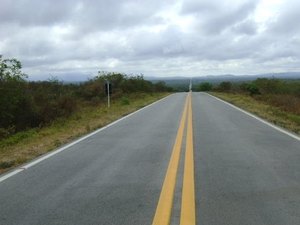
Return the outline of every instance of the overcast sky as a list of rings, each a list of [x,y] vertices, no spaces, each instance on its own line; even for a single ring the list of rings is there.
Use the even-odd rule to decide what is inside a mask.
[[[0,53],[5,58],[15,57],[23,63],[23,71],[27,73],[31,79],[46,79],[51,76],[55,76],[61,79],[82,79],[96,75],[98,71],[112,71],[130,74],[143,74],[147,76],[195,76],[225,74],[253,74],[300,71],[300,0],[138,0],[61,0],[57,1],[49,0],[0,0]]]

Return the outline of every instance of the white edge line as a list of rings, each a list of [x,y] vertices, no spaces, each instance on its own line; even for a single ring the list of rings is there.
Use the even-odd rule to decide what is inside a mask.
[[[299,141],[300,141],[300,137],[295,134],[289,132],[263,119],[258,117],[253,114],[246,111],[234,105],[219,98],[207,93],[204,93],[216,99],[217,100],[222,102],[230,106],[235,109],[240,111],[249,116],[267,125],[275,129],[276,130],[281,132]]]
[[[13,176],[22,171],[24,170],[21,169],[17,169],[13,170],[13,171],[8,173],[3,176],[0,177],[0,183],[5,180]]]
[[[9,178],[33,166],[57,154],[63,151],[92,136],[108,128],[125,119],[157,103],[162,101],[171,96],[175,94],[171,94],[148,105],[137,110],[103,127],[96,130],[91,133],[84,136],[64,146],[45,155],[29,163],[20,166],[12,171],[0,176],[0,183]]]

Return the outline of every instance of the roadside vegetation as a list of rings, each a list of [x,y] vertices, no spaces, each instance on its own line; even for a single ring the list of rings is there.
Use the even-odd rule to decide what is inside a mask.
[[[159,82],[154,84],[145,80],[142,75],[133,76],[129,76],[125,74],[99,72],[97,76],[85,82],[77,84],[67,83],[62,82],[54,78],[44,81],[34,82],[25,80],[28,76],[21,71],[22,65],[17,59],[4,59],[0,55],[0,173],[12,168],[54,149],[63,144],[103,126],[148,104],[168,95],[173,90],[166,86],[164,82]],[[111,82],[113,91],[111,97],[111,106],[108,110],[106,103],[107,99],[105,91],[105,83],[107,79]]]
[[[259,78],[250,82],[230,83],[232,82],[222,82],[217,85],[213,85],[208,83],[203,83],[196,87],[197,91],[206,91],[226,101],[238,106],[263,118],[277,125],[285,128],[297,134],[300,134],[300,80],[285,80],[275,79]]]

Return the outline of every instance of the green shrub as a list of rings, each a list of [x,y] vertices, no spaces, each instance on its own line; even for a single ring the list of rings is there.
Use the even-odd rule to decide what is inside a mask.
[[[226,82],[228,81],[224,82],[221,82],[218,87],[217,89],[220,91],[222,91],[226,92],[230,91],[232,87],[232,83],[230,82]]]
[[[130,103],[129,99],[126,97],[122,97],[121,100],[121,105],[129,105]]]
[[[213,85],[207,82],[203,82],[205,83],[201,83],[198,87],[199,88],[195,88],[199,91],[211,91],[213,87]]]
[[[9,133],[8,129],[2,128],[0,128],[0,140],[9,136],[10,132]]]
[[[254,95],[260,94],[260,93],[259,89],[255,83],[249,83],[251,84],[247,84],[246,89],[252,97]]]
[[[112,84],[113,91],[111,96],[112,100],[120,100],[121,105],[129,105],[131,101],[126,97],[122,97],[126,93],[151,93],[157,91],[162,92],[171,90],[162,81],[154,84],[149,81],[144,80],[143,75],[130,76],[119,73],[113,73],[99,72],[97,77],[80,84],[66,84],[53,77],[46,81],[29,82],[24,79],[28,76],[21,72],[21,62],[15,59],[3,59],[0,54],[0,139],[6,138],[18,132],[37,127],[42,127],[60,119],[68,117],[78,110],[78,105],[90,105],[97,106],[107,100],[104,90],[104,85],[107,80]]]
[[[3,161],[5,162],[0,162],[0,169],[6,169],[12,167],[15,163],[15,161]]]

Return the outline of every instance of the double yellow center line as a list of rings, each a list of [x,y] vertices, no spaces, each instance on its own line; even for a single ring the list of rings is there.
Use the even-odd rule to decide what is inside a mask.
[[[165,178],[157,207],[153,221],[152,225],[169,225],[171,217],[173,201],[174,196],[177,173],[180,157],[182,142],[186,121],[187,119],[186,140],[186,146],[184,167],[182,197],[181,208],[180,225],[196,225],[195,212],[195,205],[194,170],[193,145],[192,109],[192,105],[191,92],[187,96],[184,108],[176,138],[175,142]]]

